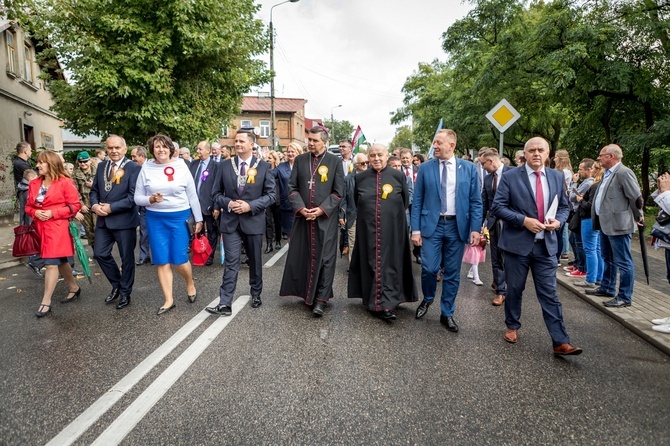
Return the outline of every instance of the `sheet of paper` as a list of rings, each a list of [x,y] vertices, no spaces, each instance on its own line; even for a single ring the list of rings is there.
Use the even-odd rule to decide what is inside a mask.
[[[558,206],[558,196],[555,196],[545,216],[545,223],[550,219],[555,219],[556,217],[557,210]]]

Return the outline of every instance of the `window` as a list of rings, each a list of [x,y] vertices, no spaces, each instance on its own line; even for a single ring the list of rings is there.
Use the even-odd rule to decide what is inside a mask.
[[[240,123],[240,128],[242,129],[246,129],[253,128],[252,121],[250,120],[241,120]]]
[[[34,83],[34,74],[33,69],[34,63],[32,55],[32,48],[30,44],[26,43],[24,45],[24,62],[25,66],[24,79],[31,83]]]
[[[15,35],[13,31],[8,30],[6,33],[6,40],[7,44],[8,58],[7,71],[11,73],[17,73],[18,69],[17,68],[18,61],[17,56],[15,40]]]
[[[270,136],[270,120],[260,120],[260,137],[265,138],[269,138]]]
[[[229,129],[228,125],[223,125],[222,130],[222,137],[224,138],[228,138],[229,136]]]

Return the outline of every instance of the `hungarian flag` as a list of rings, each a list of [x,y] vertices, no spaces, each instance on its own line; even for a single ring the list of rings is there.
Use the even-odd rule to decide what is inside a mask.
[[[353,153],[356,154],[360,152],[361,145],[367,143],[366,139],[361,129],[360,125],[358,125],[356,130],[354,134],[352,139]]]

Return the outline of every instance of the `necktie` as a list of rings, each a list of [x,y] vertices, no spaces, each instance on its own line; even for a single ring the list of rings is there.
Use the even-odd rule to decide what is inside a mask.
[[[544,207],[544,200],[542,184],[541,179],[541,172],[537,171],[533,173],[536,175],[536,192],[535,196],[538,215],[538,220],[543,224],[545,220]]]
[[[406,177],[409,177],[410,173],[409,172],[409,168],[405,168],[405,173]]]
[[[116,174],[116,163],[112,162],[110,167],[109,180],[112,181],[114,180],[115,172]]]
[[[197,168],[195,179],[197,187],[197,193],[199,194],[200,189],[201,185],[201,177],[204,163],[202,162],[204,161],[200,161],[199,163],[198,170]]]
[[[241,162],[240,165],[240,180],[244,177],[246,176],[246,162]],[[244,189],[244,185],[243,187],[241,181],[238,181],[238,191],[240,195],[241,195]]]
[[[447,177],[448,173],[447,166],[447,161],[441,161],[442,165],[442,172],[440,186],[441,208],[441,214],[445,214],[447,210]]]
[[[494,198],[497,190],[497,171],[493,173],[492,184],[492,190],[493,196]]]

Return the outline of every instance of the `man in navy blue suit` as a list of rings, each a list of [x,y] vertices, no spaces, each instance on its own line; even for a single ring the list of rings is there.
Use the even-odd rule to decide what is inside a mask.
[[[124,138],[111,134],[105,142],[108,158],[98,166],[90,194],[91,209],[97,216],[95,235],[94,255],[100,267],[112,286],[112,291],[105,299],[105,303],[110,303],[120,297],[117,310],[129,306],[135,274],[134,252],[136,241],[136,228],[140,225],[138,208],[134,200],[135,187],[140,168],[137,164],[125,157],[127,147]],[[116,242],[122,263],[121,272],[112,255],[112,249]]]
[[[583,349],[571,345],[562,317],[562,307],[556,292],[556,263],[555,256],[558,249],[558,241],[556,232],[567,219],[569,211],[563,174],[544,166],[549,154],[549,143],[541,137],[535,137],[527,141],[524,148],[525,164],[503,174],[491,208],[491,214],[504,222],[498,245],[505,253],[505,271],[507,282],[507,296],[505,302],[505,321],[507,328],[503,338],[510,343],[517,343],[520,324],[522,297],[529,269],[532,273],[537,297],[541,306],[544,320],[551,337],[555,355],[578,355]]]
[[[214,162],[210,156],[211,150],[210,142],[202,141],[198,143],[196,150],[200,159],[192,161],[189,168],[193,177],[203,216],[203,231],[206,233],[208,241],[212,249],[211,253],[205,264],[207,267],[212,265],[218,243],[219,233],[216,224],[219,214],[219,209],[215,207],[212,197],[212,191],[218,171],[219,163]]]
[[[482,169],[487,173],[484,177],[484,184],[482,189],[483,223],[488,229],[490,234],[490,248],[493,277],[493,283],[495,287],[495,296],[491,303],[495,306],[501,306],[506,298],[507,290],[504,268],[504,260],[502,252],[498,246],[502,222],[497,219],[490,210],[494,198],[501,180],[503,173],[511,169],[511,167],[504,165],[501,160],[497,149],[493,148],[487,148],[484,150],[480,150],[479,159]]]
[[[220,292],[220,300],[218,305],[205,308],[209,313],[229,317],[232,313],[232,303],[236,287],[240,263],[240,258],[243,244],[249,259],[250,272],[249,281],[253,309],[262,305],[261,294],[263,285],[262,274],[262,238],[265,231],[265,210],[275,202],[275,182],[270,164],[252,155],[255,139],[253,132],[239,130],[235,137],[236,157],[221,161],[212,190],[213,207],[221,210],[220,231],[223,235],[225,258],[225,267]]]
[[[455,157],[454,152],[457,141],[457,135],[453,130],[443,129],[436,134],[433,144],[435,158],[421,165],[415,182],[411,214],[412,243],[416,246],[421,246],[422,271],[421,272],[423,299],[416,312],[416,319],[423,317],[436,296],[437,278],[441,263],[444,267],[444,271],[441,298],[441,316],[440,321],[449,331],[458,332],[458,326],[454,320],[455,300],[459,288],[461,264],[466,243],[475,245],[479,243],[482,218],[482,207],[479,180],[474,164]]]

